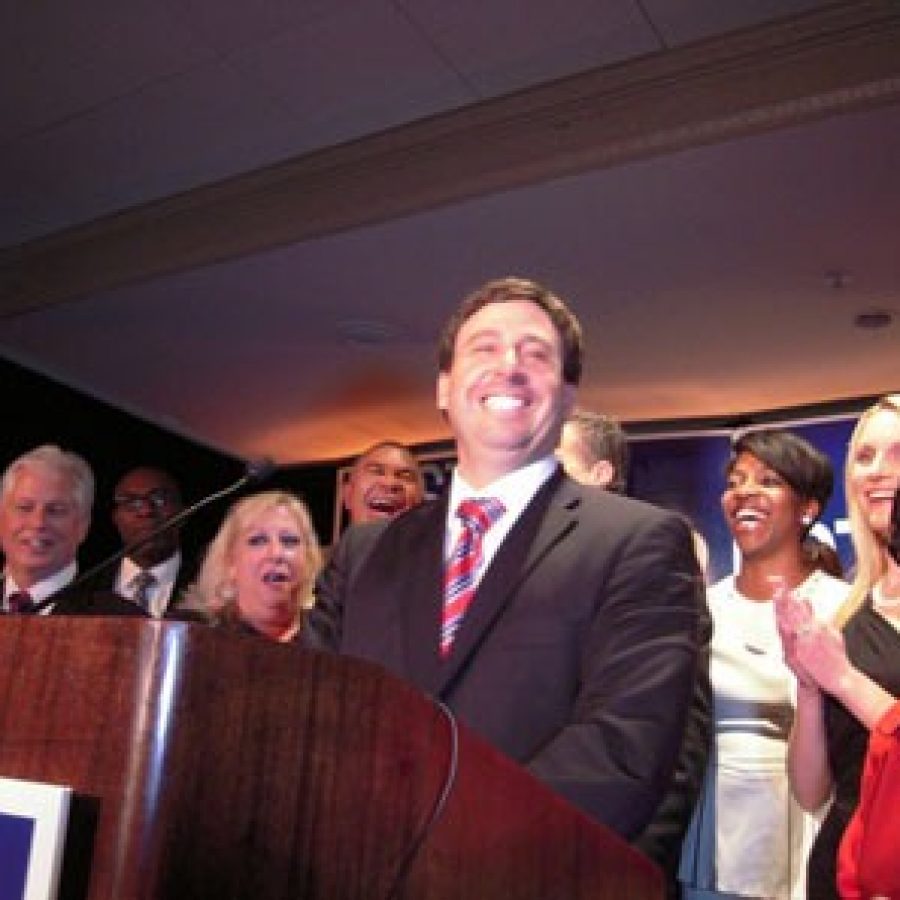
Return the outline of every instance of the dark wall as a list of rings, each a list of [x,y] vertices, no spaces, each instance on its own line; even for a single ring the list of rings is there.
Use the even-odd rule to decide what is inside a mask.
[[[91,533],[79,554],[83,569],[117,549],[118,539],[109,517],[113,487],[122,473],[136,465],[149,464],[170,471],[181,484],[187,505],[236,481],[244,472],[244,462],[158,427],[7,360],[0,357],[0,380],[4,426],[0,440],[0,471],[21,453],[48,442],[83,456],[92,467],[98,484]],[[309,506],[319,535],[327,541],[330,536],[334,494],[334,465],[290,467],[253,489],[281,488],[301,494]],[[187,553],[196,554],[209,542],[233,498],[213,503],[190,520],[183,528],[182,535]]]

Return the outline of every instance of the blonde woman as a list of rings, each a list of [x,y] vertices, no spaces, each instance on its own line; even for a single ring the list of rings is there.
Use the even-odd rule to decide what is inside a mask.
[[[858,801],[860,780],[869,732],[900,694],[900,567],[888,553],[892,501],[900,480],[900,394],[885,396],[862,414],[851,437],[846,465],[846,492],[857,572],[849,597],[838,613],[834,626],[815,622],[805,602],[791,595],[778,598],[777,609],[785,656],[798,678],[798,704],[788,750],[788,766],[792,790],[799,803],[808,811],[822,810],[832,801],[809,860],[808,898],[837,898],[836,859],[839,842]]]
[[[292,641],[298,633],[304,613],[313,604],[313,584],[321,566],[322,555],[309,514],[304,504],[294,495],[281,491],[268,491],[243,498],[231,508],[210,546],[196,581],[189,593],[188,605],[203,612],[215,623],[283,642]]]

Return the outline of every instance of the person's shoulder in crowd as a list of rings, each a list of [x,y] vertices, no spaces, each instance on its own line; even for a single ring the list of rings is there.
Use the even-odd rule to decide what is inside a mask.
[[[147,618],[147,614],[141,607],[111,590],[95,590],[88,586],[73,584],[54,595],[51,615],[80,616],[84,615],[93,616],[97,615],[114,616],[138,616]]]

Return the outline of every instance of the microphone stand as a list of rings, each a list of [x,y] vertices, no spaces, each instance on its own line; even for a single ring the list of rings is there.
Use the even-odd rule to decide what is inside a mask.
[[[249,485],[258,483],[269,477],[277,467],[270,459],[261,459],[247,463],[245,472],[238,480],[218,491],[205,497],[166,519],[145,536],[122,547],[85,572],[78,575],[72,582],[33,606],[29,612],[37,614],[55,602],[59,593],[83,586],[111,566],[171,528],[180,524],[200,510],[214,502],[230,495]]]

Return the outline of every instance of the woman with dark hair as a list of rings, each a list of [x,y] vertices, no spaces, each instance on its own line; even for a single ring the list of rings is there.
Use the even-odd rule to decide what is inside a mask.
[[[726,484],[721,500],[723,513],[740,555],[736,574],[720,581],[709,590],[708,601],[714,624],[710,671],[714,697],[715,737],[705,784],[684,847],[679,875],[685,898],[776,898],[788,900],[803,897],[806,852],[814,825],[790,797],[786,768],[786,750],[795,697],[794,676],[784,663],[772,600],[780,588],[789,589],[806,598],[820,618],[832,617],[845,597],[849,586],[816,568],[805,547],[805,539],[830,498],[834,477],[828,458],[800,437],[781,428],[746,432],[735,441],[726,469]]]
[[[869,735],[900,696],[900,564],[892,556],[892,503],[900,481],[900,393],[883,397],[862,414],[851,437],[846,463],[845,480],[851,536],[854,544],[856,572],[852,588],[833,625],[820,623],[802,597],[791,595],[779,599],[778,615],[785,655],[798,677],[797,711],[790,739],[788,758],[791,787],[798,802],[807,810],[828,809],[809,858],[809,898],[837,899],[836,860],[839,843],[859,800],[860,781]]]

